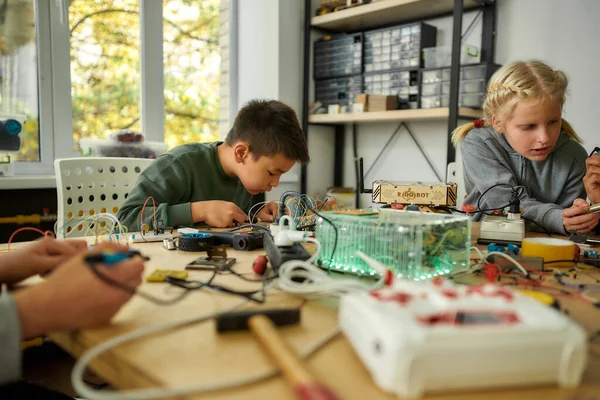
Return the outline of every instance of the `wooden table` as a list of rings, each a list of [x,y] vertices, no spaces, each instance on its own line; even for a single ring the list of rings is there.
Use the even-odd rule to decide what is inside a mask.
[[[274,367],[248,332],[217,334],[213,320],[122,345],[115,351],[104,353],[91,364],[92,368],[115,387],[126,389],[213,383],[244,377]],[[181,302],[171,306],[158,306],[136,296],[118,313],[110,327],[69,333],[55,333],[50,337],[63,348],[77,356],[87,349],[112,337],[150,324],[183,320],[225,309],[239,302],[240,298],[203,289],[191,294]],[[397,397],[385,393],[376,387],[347,340],[340,334],[307,360],[310,370],[344,399],[393,399]],[[590,355],[582,386],[574,390],[563,390],[553,386],[486,391],[434,394],[425,397],[433,399],[600,399],[600,356]],[[335,330],[337,326],[336,300],[308,301],[302,308],[302,322],[299,326],[281,328],[280,332],[297,352],[318,341]],[[284,399],[294,397],[280,376],[259,383],[214,393],[191,395],[187,399]],[[147,264],[146,275],[155,269],[181,269],[200,254],[164,250],[159,243],[141,243],[133,246],[152,258]],[[600,310],[573,298],[562,297],[558,299],[569,312],[573,319],[581,324],[588,333],[600,330]],[[273,289],[269,292],[266,306],[301,306],[302,300]],[[251,272],[251,264],[258,252],[237,252],[228,249],[229,255],[238,258],[234,268],[239,272]],[[242,289],[259,288],[257,283],[244,282],[233,276],[219,277],[216,282]],[[144,283],[140,288],[157,296],[174,295],[173,289],[164,284]],[[190,272],[190,278],[205,280],[208,276],[206,272]],[[600,345],[590,350],[600,355]],[[475,238],[478,231],[476,224],[473,229]]]

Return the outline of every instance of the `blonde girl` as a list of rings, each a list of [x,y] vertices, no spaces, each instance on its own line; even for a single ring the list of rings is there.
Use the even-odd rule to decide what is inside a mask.
[[[562,115],[568,81],[563,72],[554,70],[540,61],[517,61],[504,66],[495,73],[490,80],[483,105],[484,118],[458,127],[452,134],[452,141],[459,149],[462,155],[467,196],[464,202],[476,205],[486,212],[506,206],[515,194],[519,197],[524,219],[537,227],[554,233],[585,232],[593,230],[598,224],[599,214],[583,214],[589,206],[585,199],[586,195],[582,179],[586,172],[586,161],[587,155],[580,138]],[[476,219],[480,219],[484,212],[476,214]]]

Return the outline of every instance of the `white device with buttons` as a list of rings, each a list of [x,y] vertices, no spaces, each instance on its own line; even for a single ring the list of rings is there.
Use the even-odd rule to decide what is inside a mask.
[[[481,221],[479,239],[490,241],[498,241],[521,242],[525,235],[525,227],[524,220],[520,218],[510,219],[505,216],[485,215]]]
[[[561,387],[574,387],[579,384],[586,365],[587,345],[585,331],[560,312],[506,287],[490,284],[479,286],[455,285],[447,281],[419,282],[399,280],[393,286],[366,292],[357,292],[341,297],[339,319],[341,328],[378,386],[384,390],[408,398],[418,398],[426,392],[445,391],[457,389],[484,389],[496,387],[558,383]]]

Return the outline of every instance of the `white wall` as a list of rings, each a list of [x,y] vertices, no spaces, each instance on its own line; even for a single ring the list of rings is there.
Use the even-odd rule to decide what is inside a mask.
[[[248,1],[240,0],[238,4],[238,91],[238,109],[250,100],[256,98],[267,98],[276,99],[279,94],[279,20],[279,0],[258,0]]]
[[[600,112],[600,85],[597,80],[600,69],[600,57],[598,41],[600,37],[600,0],[500,0],[498,5],[496,61],[501,64],[516,60],[540,59],[554,68],[564,71],[570,80],[567,100],[564,115],[584,141],[585,148],[590,151],[596,146],[600,145],[599,126],[597,119]]]
[[[264,98],[282,101],[294,109],[300,119],[302,110],[302,76],[303,2],[295,0],[239,0],[238,23],[238,109],[251,99]],[[278,199],[285,190],[299,190],[300,167],[296,166],[282,177],[279,187],[266,194],[267,200]]]

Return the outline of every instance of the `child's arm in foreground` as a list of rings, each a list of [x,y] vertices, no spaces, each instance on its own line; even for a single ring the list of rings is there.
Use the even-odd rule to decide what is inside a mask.
[[[103,282],[96,277],[84,261],[84,257],[94,252],[109,251],[127,251],[127,247],[103,242],[91,252],[84,251],[74,256],[67,262],[54,269],[44,282],[18,291],[13,295],[7,294],[0,296],[0,373],[0,385],[20,379],[21,373],[21,341],[52,332],[59,331],[101,326],[109,323],[111,318],[129,298],[132,294]],[[132,287],[139,285],[144,267],[140,258],[133,258],[110,267],[99,266],[102,272],[114,280]]]

